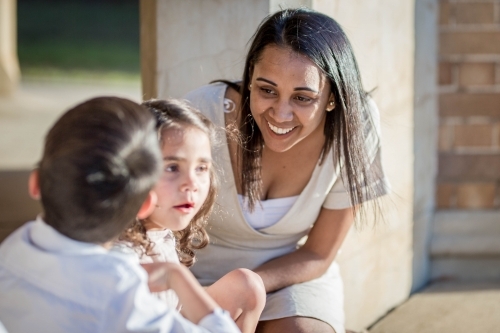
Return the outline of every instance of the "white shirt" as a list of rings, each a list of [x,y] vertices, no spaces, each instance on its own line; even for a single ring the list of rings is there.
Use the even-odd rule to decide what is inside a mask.
[[[245,219],[250,226],[257,230],[270,227],[280,221],[292,207],[299,197],[300,196],[295,196],[263,200],[256,204],[253,211],[250,211],[248,207],[246,198],[242,195],[238,194],[238,199]]]
[[[196,325],[184,318],[176,311],[168,307],[150,293],[147,284],[147,274],[139,265],[136,257],[108,250],[98,245],[80,242],[67,238],[39,219],[22,226],[7,238],[0,246],[0,321],[10,333],[25,332],[165,332],[240,332],[230,317],[220,309],[206,316]]]

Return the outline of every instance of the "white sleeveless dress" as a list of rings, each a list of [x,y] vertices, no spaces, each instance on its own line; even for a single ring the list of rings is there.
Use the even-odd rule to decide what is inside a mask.
[[[276,224],[256,230],[245,220],[236,189],[225,132],[224,107],[224,97],[227,86],[221,83],[215,83],[196,89],[184,97],[220,128],[220,144],[213,148],[214,163],[220,182],[220,188],[216,204],[207,228],[210,238],[210,244],[204,249],[197,251],[197,262],[191,269],[202,285],[210,285],[227,273],[238,268],[253,269],[270,260],[296,250],[301,239],[306,236],[316,220],[322,208],[333,209],[343,209],[351,206],[349,195],[341,179],[339,163],[334,163],[333,150],[329,153],[322,165],[317,165],[308,183],[288,212]],[[335,261],[323,276],[310,281],[290,286],[268,294],[265,308],[260,319],[264,321],[294,316],[301,316],[319,319],[331,325],[337,333],[344,333],[343,287],[338,265]],[[378,109],[371,101],[371,121],[365,121],[366,146],[370,157],[371,166],[380,168],[379,121]],[[381,196],[388,191],[389,185],[381,170],[377,183],[369,185],[384,189],[379,192]]]

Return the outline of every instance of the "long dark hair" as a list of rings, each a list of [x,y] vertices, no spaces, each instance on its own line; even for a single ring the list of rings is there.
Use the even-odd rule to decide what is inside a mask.
[[[323,14],[307,9],[299,8],[282,10],[264,19],[254,35],[247,55],[243,77],[240,88],[241,102],[240,133],[244,148],[239,150],[238,162],[241,169],[241,182],[243,195],[247,196],[250,209],[254,208],[260,197],[262,189],[261,170],[261,161],[263,142],[262,135],[252,116],[249,103],[250,90],[248,88],[255,64],[259,61],[265,47],[272,45],[287,48],[310,59],[324,74],[330,82],[331,91],[335,98],[335,109],[331,112],[327,112],[324,130],[325,139],[319,163],[323,163],[330,150],[334,147],[337,153],[332,155],[342,162],[344,180],[349,191],[352,206],[356,213],[357,205],[377,196],[383,189],[373,185],[380,176],[381,168],[369,167],[369,160],[364,141],[366,124],[374,125],[369,115],[367,95],[362,85],[357,63],[351,46],[344,32],[335,20]]]
[[[143,102],[143,106],[147,107],[156,119],[156,127],[160,144],[163,144],[163,134],[167,131],[173,128],[178,128],[183,129],[187,127],[193,127],[198,129],[205,133],[210,140],[211,146],[216,142],[214,124],[193,107],[185,102],[173,99],[167,100],[159,100],[153,99]],[[205,227],[208,218],[212,210],[216,198],[218,183],[213,166],[210,170],[210,187],[206,200],[185,229],[173,232],[177,240],[176,247],[177,253],[181,263],[189,267],[195,262],[195,250],[203,248],[208,244],[209,239]],[[151,241],[147,238],[146,230],[140,221],[137,221],[120,236],[120,240],[126,241],[145,255],[154,255],[154,250]]]

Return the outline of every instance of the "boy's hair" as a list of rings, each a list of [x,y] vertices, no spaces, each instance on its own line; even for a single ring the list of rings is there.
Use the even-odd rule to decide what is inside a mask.
[[[67,237],[80,241],[94,243],[103,243],[113,239],[132,223],[141,206],[160,175],[161,167],[161,154],[158,146],[154,119],[145,108],[136,103],[126,99],[114,97],[99,97],[84,102],[64,113],[47,134],[42,158],[39,164],[39,183],[45,222]]]
[[[213,123],[192,106],[183,101],[173,99],[165,100],[157,100],[153,99],[146,101],[142,104],[150,110],[157,120],[156,128],[160,145],[164,144],[162,140],[164,132],[174,128],[180,128],[193,127],[198,129],[205,133],[208,137],[211,145],[215,144],[216,138],[215,129]],[[176,249],[181,263],[188,267],[192,266],[195,260],[195,250],[203,248],[208,244],[208,235],[205,229],[206,223],[216,199],[217,187],[217,180],[213,166],[210,170],[210,186],[207,198],[200,209],[184,230],[174,232],[176,239]],[[148,238],[143,224],[137,221],[134,225],[126,230],[120,237],[120,239],[131,243],[133,247],[139,248],[143,254],[150,255],[154,255],[152,249],[153,245]]]

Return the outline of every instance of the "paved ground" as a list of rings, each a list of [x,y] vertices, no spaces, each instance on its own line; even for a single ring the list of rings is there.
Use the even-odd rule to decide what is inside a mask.
[[[406,302],[387,315],[369,329],[369,333],[477,333],[500,333],[500,281],[492,283],[470,283],[447,282],[435,283],[421,292],[414,295]]]
[[[102,82],[52,81],[24,81],[20,88],[12,97],[0,97],[0,170],[6,170],[31,168],[40,156],[44,134],[59,115],[69,107],[91,97],[102,95],[110,95],[126,97],[139,102],[141,98],[140,82],[130,82],[122,84]]]

